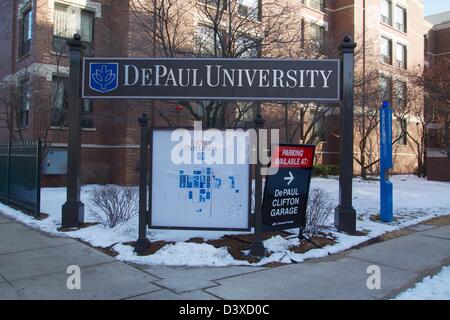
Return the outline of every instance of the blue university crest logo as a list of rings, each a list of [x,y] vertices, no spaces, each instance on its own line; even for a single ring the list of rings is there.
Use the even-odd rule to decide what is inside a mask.
[[[90,63],[89,70],[90,77],[89,80],[89,87],[93,90],[103,93],[109,92],[115,90],[118,86],[118,63]]]

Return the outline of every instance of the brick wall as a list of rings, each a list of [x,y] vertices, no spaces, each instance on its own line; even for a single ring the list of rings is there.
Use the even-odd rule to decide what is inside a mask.
[[[150,124],[156,127],[165,126],[191,126],[193,118],[185,108],[179,108],[173,103],[125,100],[102,100],[93,102],[93,118],[94,128],[82,131],[82,174],[84,183],[105,182],[124,184],[137,184],[138,161],[139,127],[136,119],[143,113],[150,115]],[[68,65],[68,57],[53,52],[53,0],[33,0],[35,23],[31,54],[19,60],[17,53],[19,25],[16,21],[19,0],[2,0],[0,4],[0,35],[2,42],[0,49],[0,78],[17,72],[22,69],[34,66],[30,81],[32,90],[29,127],[23,130],[24,137],[28,139],[40,138],[57,147],[65,147],[67,140],[67,128],[49,128],[49,118],[52,101],[52,75],[56,70],[50,70],[48,65],[59,65],[63,73]],[[152,42],[137,19],[129,10],[128,1],[95,0],[101,4],[101,10],[95,14],[93,51],[95,56],[117,56],[126,57],[149,56],[153,55]],[[328,25],[329,33],[337,44],[348,33],[356,38],[361,34],[361,12],[362,1],[337,0],[327,2],[328,7],[324,13],[305,7],[299,9],[300,14],[310,20],[317,19]],[[326,118],[326,140],[317,147],[318,161],[322,163],[338,164],[339,139],[337,134],[339,130],[339,115],[334,113]],[[285,115],[282,107],[272,108],[266,104],[264,108],[265,126],[269,128],[280,128],[280,139],[285,142]],[[414,155],[410,145],[397,152],[395,172],[410,172],[414,170]],[[371,14],[368,18],[368,27],[375,30],[375,38],[379,35],[379,0],[366,1]],[[192,31],[200,18],[196,15],[186,12],[185,29]],[[43,182],[48,185],[55,184],[64,185],[64,176],[45,176]],[[294,114],[288,110],[289,132],[293,132],[296,126]],[[0,128],[0,136],[3,141],[7,136],[7,130]],[[149,13],[142,13],[141,18],[150,23]],[[369,58],[369,62],[379,58],[373,51]],[[299,136],[294,134],[292,142],[299,142]],[[376,146],[373,151],[375,158],[378,151]],[[372,143],[377,146],[376,135]],[[411,43],[416,43],[417,38],[411,39]],[[372,44],[377,48],[379,43]],[[232,109],[228,115],[232,117]],[[359,171],[355,164],[355,172]]]

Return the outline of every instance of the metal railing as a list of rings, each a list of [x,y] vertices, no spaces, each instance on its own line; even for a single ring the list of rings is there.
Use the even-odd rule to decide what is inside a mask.
[[[36,217],[40,217],[40,187],[41,165],[41,140],[36,141],[0,142],[0,202],[20,209]]]

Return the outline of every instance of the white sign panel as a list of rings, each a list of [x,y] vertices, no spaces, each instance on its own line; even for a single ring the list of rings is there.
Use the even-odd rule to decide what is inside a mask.
[[[212,138],[206,131],[199,135],[192,130],[177,129],[177,130],[153,130],[152,159],[151,214],[149,228],[220,229],[249,230],[249,181],[250,177],[249,162],[248,134],[244,131],[236,131],[214,130],[216,138]],[[212,154],[215,160],[207,157]],[[232,154],[234,161],[229,161]],[[217,143],[219,139],[225,143]]]

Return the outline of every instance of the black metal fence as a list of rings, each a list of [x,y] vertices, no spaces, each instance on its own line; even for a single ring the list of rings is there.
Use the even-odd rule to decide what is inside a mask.
[[[16,207],[36,217],[40,217],[40,187],[41,165],[41,141],[0,142],[0,202]]]

